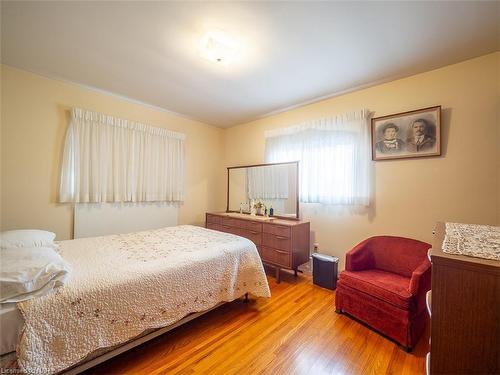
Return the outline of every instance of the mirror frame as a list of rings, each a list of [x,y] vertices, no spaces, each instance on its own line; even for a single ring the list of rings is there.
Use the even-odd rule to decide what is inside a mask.
[[[230,194],[229,189],[229,176],[230,170],[234,169],[238,169],[245,168],[266,166],[277,165],[284,165],[295,164],[297,169],[296,178],[296,213],[295,217],[285,216],[273,215],[273,217],[281,219],[292,220],[299,220],[299,161],[294,161],[290,162],[268,163],[248,165],[244,165],[238,166],[227,167],[227,189],[226,212],[238,212],[240,211],[229,210],[229,198]]]

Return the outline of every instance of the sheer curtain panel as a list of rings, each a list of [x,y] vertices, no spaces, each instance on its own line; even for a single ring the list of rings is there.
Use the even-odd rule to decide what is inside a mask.
[[[248,194],[249,199],[288,199],[288,194],[289,182],[288,171],[289,165],[272,165],[270,166],[264,166],[249,168],[247,168]]]
[[[370,206],[371,185],[370,168],[371,164],[370,149],[370,113],[367,109],[331,118],[306,122],[289,128],[279,129],[266,132],[266,161],[274,163],[300,160],[300,171],[299,192],[301,202],[361,206]]]
[[[70,123],[66,135],[60,181],[60,202],[147,202],[160,201],[177,202],[183,200],[184,180],[184,147],[185,135],[168,130],[76,108],[72,110]]]

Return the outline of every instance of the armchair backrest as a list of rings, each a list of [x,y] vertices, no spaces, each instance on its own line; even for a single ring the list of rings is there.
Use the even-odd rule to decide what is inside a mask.
[[[369,238],[366,242],[366,246],[371,254],[371,263],[374,268],[398,274],[407,277],[411,277],[414,270],[424,261],[427,256],[427,252],[431,245],[421,241],[407,238],[391,236],[376,236]]]

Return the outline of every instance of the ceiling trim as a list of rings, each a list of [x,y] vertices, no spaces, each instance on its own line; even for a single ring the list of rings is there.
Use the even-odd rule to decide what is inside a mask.
[[[476,56],[455,62],[451,64],[443,65],[438,66],[425,71],[408,73],[409,74],[400,74],[391,76],[378,80],[333,93],[328,94],[301,102],[282,108],[277,109],[258,116],[251,120],[229,126],[228,128],[245,124],[265,118],[277,115],[281,113],[323,101],[365,89],[407,78],[430,72],[478,58],[500,52],[500,48],[499,50]]]
[[[166,113],[189,120],[198,122],[210,126],[222,129],[226,129],[247,124],[259,120],[302,107],[318,103],[333,98],[394,81],[411,77],[444,68],[453,65],[458,64],[484,56],[499,52],[500,49],[495,51],[469,58],[446,65],[441,65],[425,71],[394,75],[378,80],[314,98],[268,112],[254,117],[244,121],[227,126],[220,126],[212,124],[198,118],[181,113],[136,99],[92,86],[72,81],[56,76],[47,74],[43,74],[26,69],[13,66],[2,62],[1,64],[12,68],[57,81],[95,92],[128,102]]]
[[[131,103],[139,105],[185,119],[198,122],[213,127],[222,128],[222,127],[208,123],[200,119],[181,113],[136,99],[92,86],[69,80],[53,75],[36,72],[26,69],[17,67],[1,62],[1,64],[10,68],[22,71],[42,77],[60,82],[105,95]]]

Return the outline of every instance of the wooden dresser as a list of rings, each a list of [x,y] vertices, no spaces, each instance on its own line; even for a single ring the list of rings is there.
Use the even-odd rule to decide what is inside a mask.
[[[297,267],[309,261],[310,235],[310,223],[302,221],[274,219],[266,221],[255,218],[249,215],[226,213],[206,213],[206,228],[234,234],[247,238],[254,242],[263,262],[276,268],[276,276],[278,283],[280,280],[280,269],[291,269],[297,274]]]
[[[472,257],[447,254],[442,251],[442,244],[445,233],[445,227],[443,223],[438,223],[435,232],[435,236],[430,254],[432,265],[432,299],[430,303],[431,317],[430,366],[430,374],[500,374],[500,262]]]

